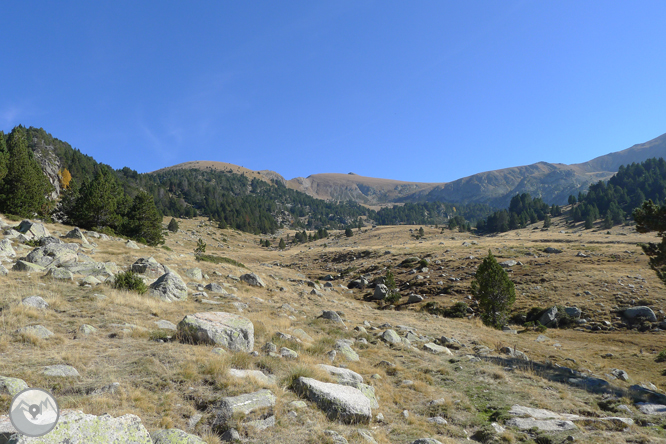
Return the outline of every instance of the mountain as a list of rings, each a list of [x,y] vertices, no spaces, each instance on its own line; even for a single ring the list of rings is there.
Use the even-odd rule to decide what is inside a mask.
[[[592,184],[602,180],[607,180],[615,174],[620,166],[653,158],[666,157],[666,133],[650,141],[582,163],[569,165],[557,163],[540,162],[528,165],[483,172],[446,183],[425,183],[366,177],[352,173],[346,174],[330,173],[318,174],[286,180],[279,174],[271,170],[255,171],[222,162],[199,161],[188,162],[160,170],[190,168],[217,170],[246,175],[252,178],[259,178],[268,182],[277,181],[290,188],[316,198],[331,201],[353,201],[365,205],[416,202],[482,203],[497,207],[507,207],[513,195],[528,192],[534,197],[541,197],[546,203],[564,205],[569,195],[584,191]]]

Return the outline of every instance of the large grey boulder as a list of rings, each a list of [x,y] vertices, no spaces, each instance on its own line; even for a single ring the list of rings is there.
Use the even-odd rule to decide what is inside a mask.
[[[141,422],[140,418],[136,415],[128,414],[115,418],[109,415],[95,416],[72,410],[63,410],[61,414],[58,423],[52,431],[41,437],[32,438],[17,433],[9,438],[8,444],[87,444],[98,443],[153,444],[150,435]],[[8,416],[0,416],[0,440],[4,436],[9,436],[15,432]]]
[[[64,264],[68,264],[76,262],[78,257],[77,252],[79,248],[79,244],[69,243],[65,243],[59,244],[53,243],[38,247],[31,251],[26,257],[26,261],[44,267],[56,267]]]
[[[88,244],[89,243],[82,231],[77,227],[76,227],[63,236],[65,237],[63,238],[77,239],[81,240],[84,244]]]
[[[558,313],[558,310],[556,306],[553,306],[545,311],[541,316],[538,321],[539,322],[543,325],[547,327],[549,326],[556,321]]]
[[[39,296],[31,296],[25,298],[21,301],[21,305],[40,309],[45,309],[49,307],[49,305],[44,299]]]
[[[8,377],[0,376],[0,393],[7,393],[11,396],[14,396],[23,390],[27,389],[28,387],[27,383],[23,380],[16,378],[12,378]]]
[[[16,253],[12,246],[11,241],[7,239],[3,239],[0,243],[0,256],[11,257],[15,257]]]
[[[322,313],[321,318],[328,320],[330,320],[337,323],[343,323],[343,321],[339,314],[337,312],[330,310],[324,310]]]
[[[224,294],[228,294],[228,292],[220,285],[216,283],[210,283],[204,287],[207,291],[214,293]]]
[[[389,293],[389,290],[387,286],[383,284],[379,284],[374,288],[373,300],[385,300],[385,299]]]
[[[150,288],[148,294],[167,302],[179,301],[187,299],[187,287],[185,283],[179,275],[172,271],[163,275],[150,285]]]
[[[254,346],[254,326],[250,320],[242,316],[230,313],[220,312],[206,312],[187,315],[178,325],[178,332],[184,340],[189,340],[196,342],[208,343],[221,345],[229,350],[251,352]]]
[[[582,312],[579,308],[575,307],[566,307],[564,310],[566,314],[567,315],[575,319],[576,320],[580,319]]]
[[[627,309],[623,312],[623,316],[627,319],[632,321],[638,318],[643,318],[651,322],[656,322],[657,318],[654,312],[649,307],[645,306],[639,306],[637,307],[632,307]]]
[[[146,258],[140,258],[131,265],[130,268],[133,272],[150,276],[160,276],[166,273],[164,266],[163,266],[152,257]]]
[[[247,274],[243,274],[240,278],[240,280],[248,284],[249,285],[262,288],[267,286],[265,284],[259,276],[254,273],[249,273]]]
[[[332,420],[336,420],[346,423],[368,423],[372,415],[370,400],[359,390],[353,387],[338,384],[326,383],[310,378],[300,377],[294,383],[294,388],[298,394],[315,403]]]
[[[337,340],[335,346],[336,352],[342,356],[348,361],[354,362],[358,362],[360,359],[359,355],[357,354],[345,340]]]
[[[332,376],[336,378],[338,383],[344,385],[355,386],[356,384],[363,383],[363,377],[359,374],[351,370],[347,369],[324,364],[320,364],[316,366],[323,370]]]
[[[423,349],[428,352],[435,354],[440,354],[451,355],[453,354],[447,347],[438,345],[433,343],[426,343],[428,344],[424,344]]]
[[[74,276],[72,272],[66,269],[62,268],[50,268],[44,277],[49,277],[53,279],[64,280],[73,280]]]
[[[273,409],[276,402],[276,398],[270,390],[264,389],[256,392],[230,397],[225,397],[212,406],[212,411],[215,416],[212,422],[213,429],[226,429],[231,420],[236,419],[241,419],[247,423],[269,418],[273,415]],[[255,426],[260,424],[251,424]]]
[[[154,444],[206,444],[206,442],[197,436],[189,434],[179,429],[164,429],[155,431],[150,435]]]
[[[31,325],[33,326],[28,326],[18,329],[16,333],[24,334],[36,337],[42,339],[46,339],[54,335],[54,334],[42,325]]]
[[[130,240],[128,240],[125,244],[126,247],[132,249],[140,249],[140,248],[134,241]]]
[[[29,220],[23,220],[17,228],[17,231],[23,235],[30,240],[34,240],[39,239],[43,237],[50,236],[49,232],[44,225],[40,223],[32,222]]]
[[[380,339],[390,344],[396,345],[402,343],[402,339],[399,336],[394,330],[390,329],[388,329],[381,334]]]

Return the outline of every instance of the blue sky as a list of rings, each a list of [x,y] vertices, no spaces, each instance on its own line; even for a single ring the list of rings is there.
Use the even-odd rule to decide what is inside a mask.
[[[218,160],[256,169],[273,169],[287,178],[333,172],[424,182],[445,182],[479,172],[543,161],[575,164],[646,141],[666,132],[666,34],[664,28],[666,1],[493,1],[389,1],[91,1],[35,1],[3,2],[0,47],[0,129],[6,131],[18,124],[40,127],[116,169],[125,166],[144,172],[191,160]]]

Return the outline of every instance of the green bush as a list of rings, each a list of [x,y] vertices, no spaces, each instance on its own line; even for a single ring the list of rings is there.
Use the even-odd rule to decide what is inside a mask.
[[[222,257],[211,255],[200,254],[196,256],[196,260],[218,264],[224,263],[236,266],[242,268],[248,268],[244,264],[234,260],[226,257]]]
[[[144,294],[147,290],[147,286],[146,285],[139,275],[130,270],[117,274],[113,284],[113,288],[123,290],[132,291],[136,291],[140,294]]]
[[[452,306],[448,308],[444,309],[444,316],[450,318],[464,318],[467,314],[468,305],[464,302],[457,302]]]
[[[657,356],[655,359],[656,362],[662,362],[666,361],[666,350],[662,350]]]

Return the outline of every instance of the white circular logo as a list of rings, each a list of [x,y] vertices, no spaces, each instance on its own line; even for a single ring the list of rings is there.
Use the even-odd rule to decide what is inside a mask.
[[[58,421],[60,414],[58,404],[51,394],[45,390],[33,388],[28,388],[17,394],[13,399],[10,408],[10,420],[15,429],[22,434],[31,437],[37,437],[42,436],[48,433],[54,428]]]

